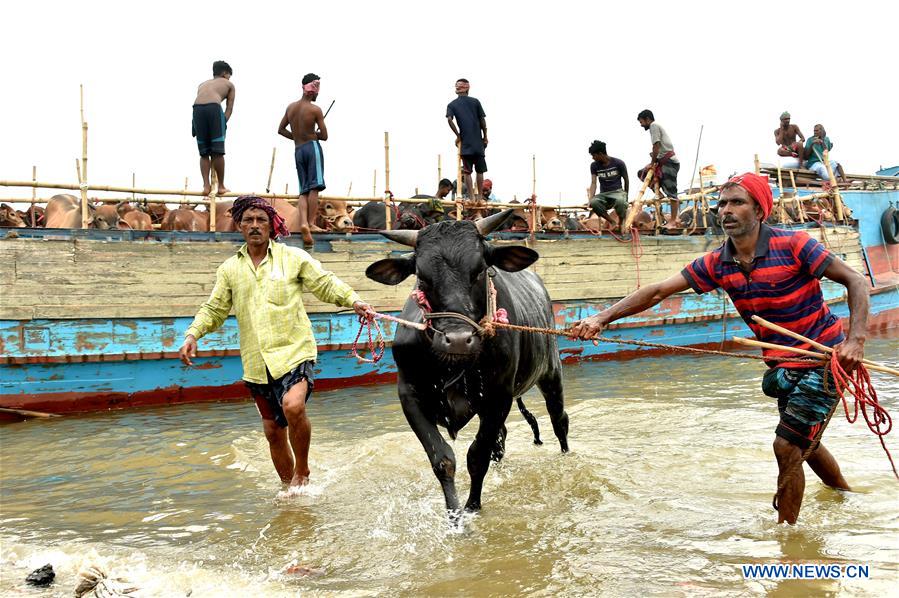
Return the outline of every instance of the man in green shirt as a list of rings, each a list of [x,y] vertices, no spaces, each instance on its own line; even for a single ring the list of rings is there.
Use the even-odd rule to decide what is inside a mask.
[[[820,179],[829,180],[829,175],[824,160],[824,150],[830,151],[833,147],[833,144],[826,134],[824,127],[820,124],[816,124],[814,128],[814,136],[807,140],[804,148],[803,155],[807,169],[812,170]],[[830,160],[830,164],[832,171],[836,172],[841,182],[846,182],[845,174],[841,165],[834,160]]]
[[[197,340],[220,327],[233,307],[238,322],[243,376],[260,413],[274,466],[282,481],[293,488],[309,483],[308,453],[311,435],[311,425],[306,412],[306,402],[314,389],[313,368],[317,353],[311,325],[302,301],[303,290],[309,291],[322,301],[353,308],[358,315],[371,318],[373,311],[354,291],[303,250],[275,242],[270,238],[289,235],[283,220],[268,202],[256,196],[244,196],[237,199],[231,208],[232,216],[246,243],[217,269],[215,285],[209,298],[201,307],[185,334],[185,339],[179,353],[183,362],[190,367],[197,350]]]

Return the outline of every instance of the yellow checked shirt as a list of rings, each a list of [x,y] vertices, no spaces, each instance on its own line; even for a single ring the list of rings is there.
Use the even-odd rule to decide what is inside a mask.
[[[316,359],[317,351],[311,325],[302,301],[302,291],[309,291],[321,301],[347,307],[360,300],[357,294],[334,274],[323,269],[320,263],[301,249],[270,241],[267,255],[255,270],[245,244],[217,269],[215,285],[208,300],[203,304],[185,334],[199,338],[219,328],[227,318],[233,305],[238,323],[244,380],[257,383],[268,383],[266,368],[274,379],[280,378],[303,361]]]

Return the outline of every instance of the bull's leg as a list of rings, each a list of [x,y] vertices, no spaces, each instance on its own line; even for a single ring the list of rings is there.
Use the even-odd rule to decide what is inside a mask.
[[[494,447],[491,453],[491,460],[498,463],[501,461],[505,453],[505,443],[507,435],[507,427],[503,424],[500,428],[495,441]]]
[[[488,470],[491,456],[502,428],[511,408],[512,401],[511,397],[505,398],[498,397],[493,409],[480,415],[480,424],[475,439],[469,448],[467,455],[467,465],[471,483],[469,497],[464,508],[470,511],[481,510],[481,495],[484,478]]]
[[[531,412],[526,407],[521,397],[517,397],[516,402],[520,412],[531,428],[534,436],[534,445],[543,445],[540,435],[538,422]]]
[[[454,454],[451,448],[440,433],[434,420],[428,417],[421,409],[419,402],[419,397],[410,392],[405,393],[401,391],[400,396],[403,411],[409,424],[421,443],[430,461],[433,470],[442,487],[447,509],[452,512],[458,512],[459,506],[454,480],[456,462]]]
[[[569,419],[564,407],[564,397],[560,369],[556,368],[538,381],[537,385],[544,397],[554,432],[559,441],[562,452],[569,452],[567,439],[569,426]]]

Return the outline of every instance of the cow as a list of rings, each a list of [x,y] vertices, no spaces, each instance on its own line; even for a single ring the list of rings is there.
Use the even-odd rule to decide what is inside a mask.
[[[541,217],[543,230],[549,232],[564,232],[566,229],[564,222],[558,212],[553,208],[541,208]]]
[[[705,211],[701,209],[697,209],[696,223],[694,228],[694,223],[693,208],[683,210],[679,213],[678,218],[682,225],[685,233],[689,233],[694,231],[705,232],[708,228],[714,234],[720,235],[724,233],[717,216],[713,210]]]
[[[346,201],[340,200],[322,199],[319,204],[316,225],[323,229],[338,232],[347,232],[352,231],[354,227],[352,219],[347,209]]]
[[[24,221],[27,227],[39,228],[44,226],[45,211],[44,208],[35,204],[30,206],[27,210],[23,211],[16,210],[17,215]]]
[[[429,202],[421,203],[408,203],[404,202],[394,204],[395,208],[391,208],[391,228],[405,230],[419,230],[444,218],[445,213],[437,209],[437,205]],[[370,201],[353,213],[353,223],[356,228],[368,231],[378,231],[386,228],[386,219],[384,203],[377,201]],[[422,200],[430,196],[421,196]]]
[[[13,227],[18,228],[27,227],[26,223],[17,211],[11,206],[5,203],[0,205],[0,227]]]
[[[537,252],[522,246],[494,246],[484,239],[513,214],[511,209],[476,222],[445,220],[419,230],[380,231],[387,238],[414,248],[414,253],[376,261],[366,269],[366,277],[381,283],[395,286],[414,273],[417,278],[417,292],[406,301],[401,317],[412,322],[429,324],[424,330],[398,326],[392,349],[398,372],[398,395],[407,421],[422,444],[442,489],[451,520],[458,520],[460,509],[454,482],[456,461],[453,451],[438,429],[441,425],[452,439],[477,414],[480,426],[466,456],[471,485],[465,508],[468,512],[480,510],[483,481],[491,459],[498,461],[504,453],[506,433],[505,421],[514,401],[536,384],[543,395],[561,451],[568,452],[568,416],[565,412],[560,360],[556,336],[505,329],[492,330],[477,323],[488,314],[488,297],[495,288],[496,305],[506,311],[510,323],[540,328],[553,328],[554,320],[549,296],[538,275],[525,269],[538,259]]]
[[[138,209],[133,209],[130,211],[126,211],[122,217],[122,221],[126,223],[132,230],[153,230],[152,220],[150,215]]]
[[[219,199],[216,203],[216,232],[236,232],[238,228],[231,215],[231,208],[233,204],[233,200],[223,201]],[[288,228],[289,232],[299,232],[299,224],[297,208],[285,200],[278,198],[267,200],[274,207],[279,215],[285,220],[285,224]]]
[[[69,194],[58,194],[49,199],[45,212],[45,228],[63,228],[76,229],[81,227],[81,199]],[[105,230],[109,229],[128,227],[120,224],[120,218],[114,205],[104,205],[94,206],[89,204],[88,227]]]
[[[161,230],[186,231],[208,231],[209,227],[209,216],[208,212],[195,210],[183,207],[180,207],[174,210],[168,211],[161,225]]]

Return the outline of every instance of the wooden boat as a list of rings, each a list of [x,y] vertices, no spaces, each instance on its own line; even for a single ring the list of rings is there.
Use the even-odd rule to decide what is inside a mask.
[[[0,229],[0,407],[55,413],[84,412],[147,405],[247,398],[242,382],[237,326],[232,316],[219,331],[202,339],[195,368],[184,367],[176,357],[185,328],[212,288],[216,267],[236,251],[243,239],[235,233],[198,233],[35,229]],[[536,235],[501,233],[494,236],[497,243],[531,243],[541,256],[533,268],[542,276],[553,300],[557,328],[566,326],[609,305],[643,284],[674,274],[693,258],[720,245],[723,239],[710,234],[698,236],[644,236],[630,243],[588,234]],[[875,189],[844,191],[841,196],[855,218],[848,225],[801,224],[872,282],[870,326],[879,329],[899,326],[899,245],[886,244],[881,229],[881,214],[899,202],[899,191]],[[734,335],[749,333],[723,293],[673,295],[653,309],[614,324],[607,334],[680,346],[718,346]],[[316,369],[318,389],[387,382],[396,376],[388,345],[394,329],[386,322],[387,354],[378,364],[360,363],[349,354],[359,326],[355,316],[307,296],[306,303],[320,351]],[[372,234],[325,234],[318,236],[313,255],[353,287],[379,311],[397,314],[411,289],[412,281],[391,288],[364,278],[366,265],[405,248]],[[561,340],[559,348],[565,361],[630,357],[650,354],[653,350]],[[839,316],[849,316],[842,287],[825,279],[822,284],[827,301]]]

